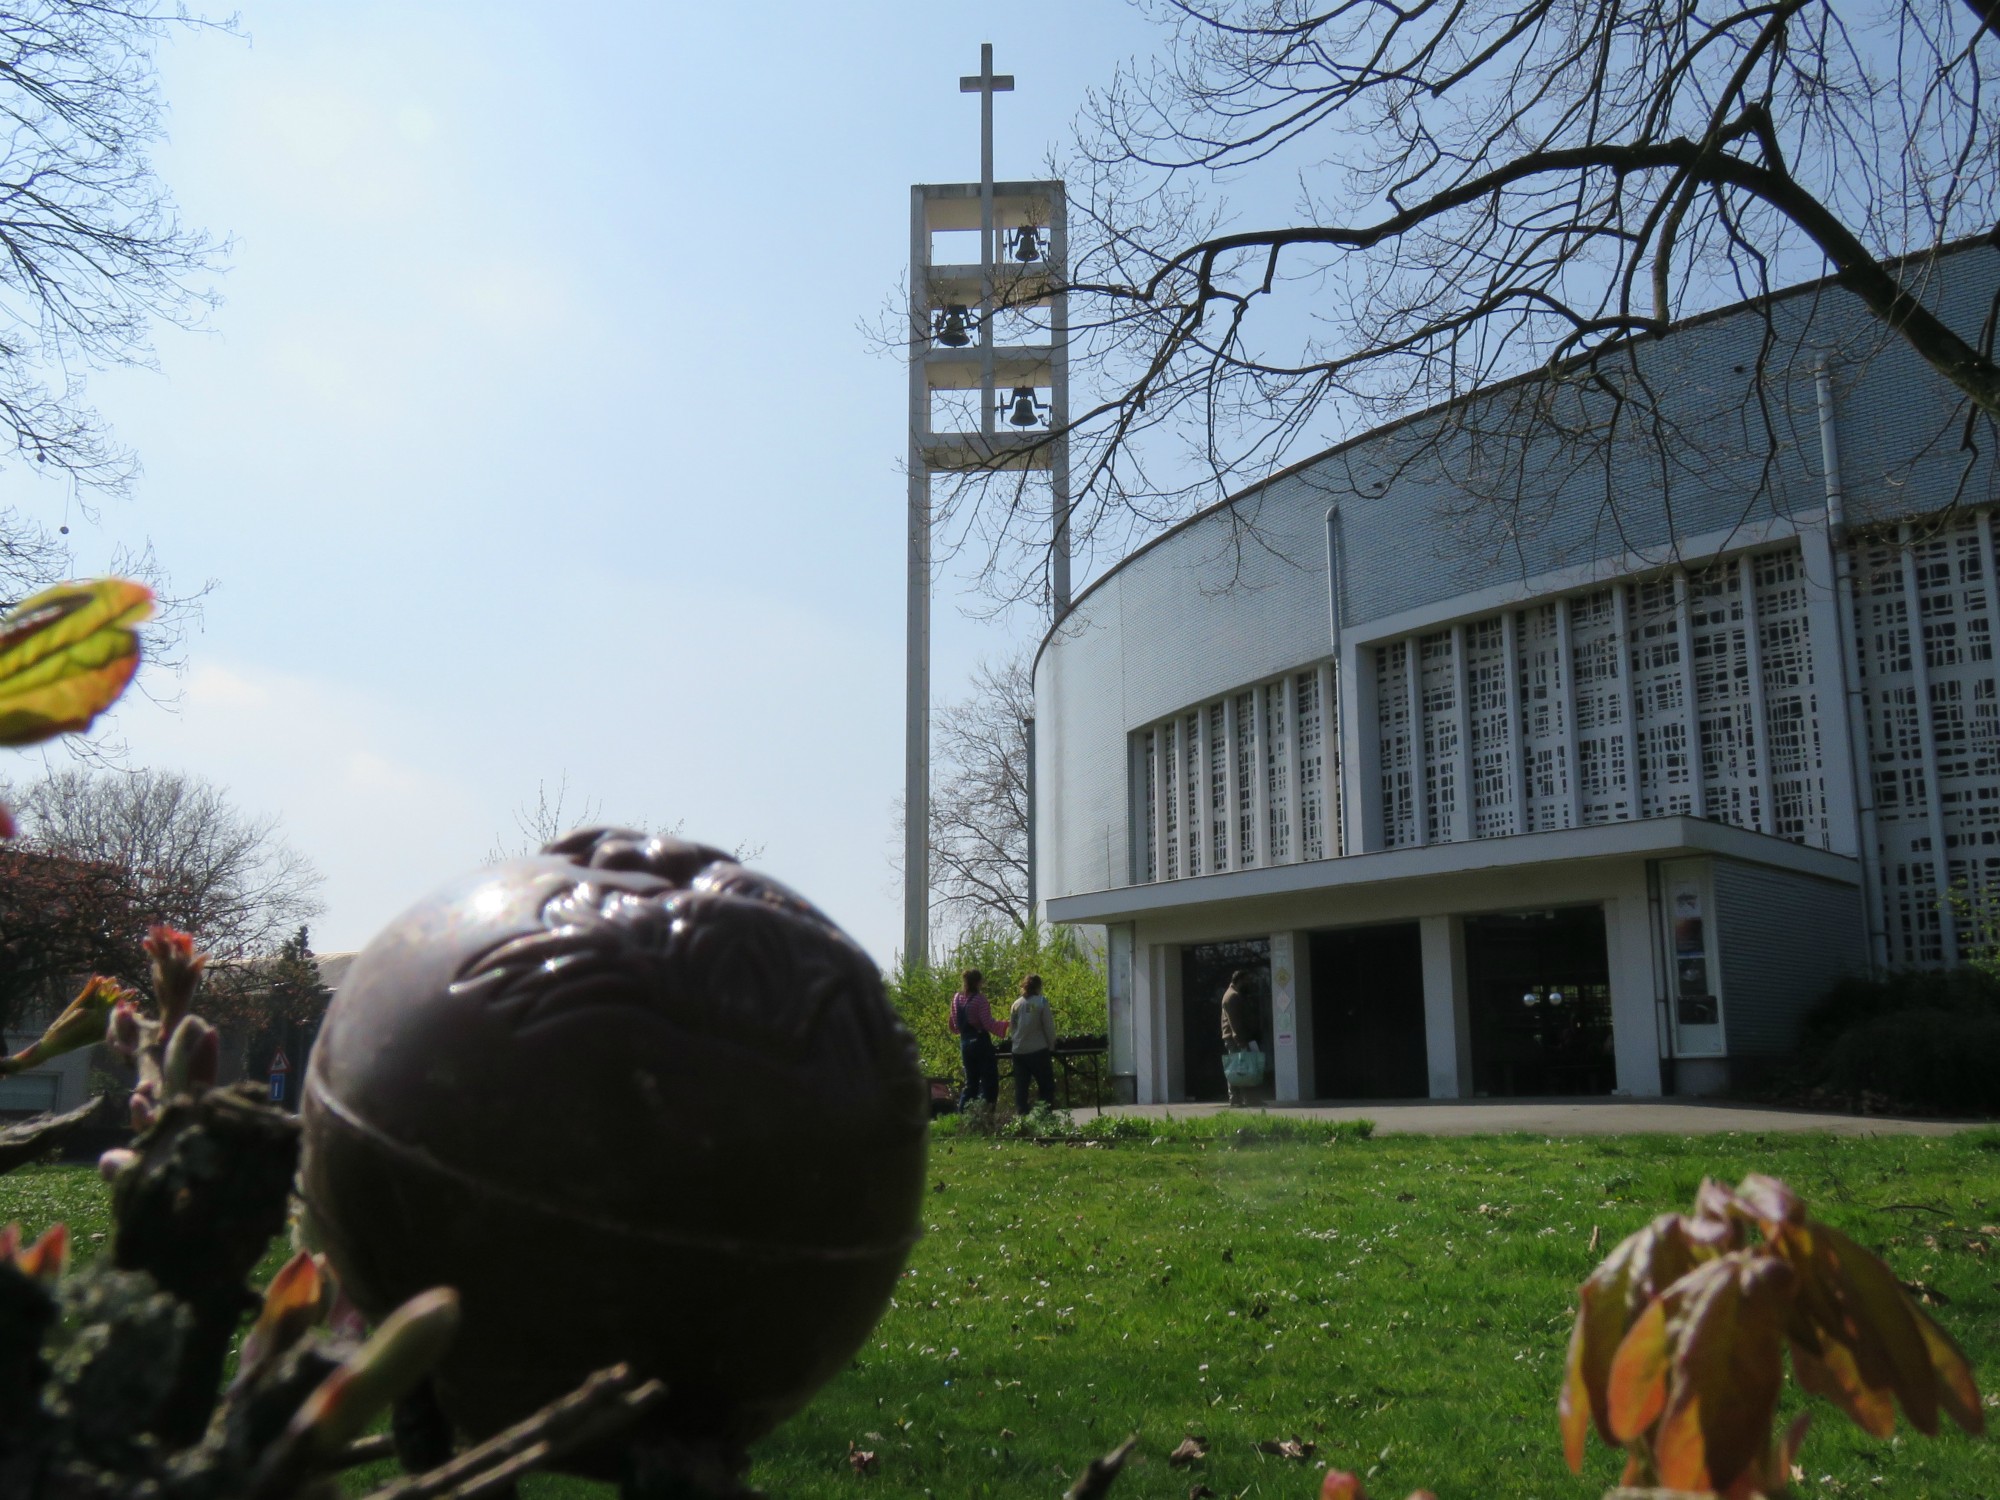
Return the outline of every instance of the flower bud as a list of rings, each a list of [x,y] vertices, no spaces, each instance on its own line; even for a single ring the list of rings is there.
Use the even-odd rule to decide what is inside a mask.
[[[107,1183],[115,1182],[119,1176],[138,1164],[139,1156],[137,1152],[128,1148],[113,1148],[106,1151],[99,1157],[97,1165],[101,1178]]]
[[[106,1033],[107,1018],[121,999],[129,998],[133,993],[105,976],[92,976],[77,995],[35,1043],[0,1064],[0,1075],[33,1067],[100,1040]]]
[[[136,1006],[130,998],[120,1000],[113,1006],[106,1032],[105,1044],[127,1057],[135,1055],[143,1040],[142,1023]]]
[[[156,995],[160,1006],[163,1031],[169,1038],[187,1012],[207,961],[205,955],[196,953],[192,936],[164,924],[156,924],[149,929],[143,947],[151,960]]]
[[[182,1094],[204,1091],[213,1086],[219,1066],[219,1039],[216,1030],[199,1016],[189,1015],[183,1018],[168,1041],[163,1062],[162,1092],[169,1098]]]
[[[310,1395],[293,1416],[289,1433],[318,1458],[332,1456],[365,1431],[374,1418],[406,1394],[441,1361],[460,1324],[459,1297],[454,1289],[440,1286],[415,1295],[389,1316],[369,1341]]]

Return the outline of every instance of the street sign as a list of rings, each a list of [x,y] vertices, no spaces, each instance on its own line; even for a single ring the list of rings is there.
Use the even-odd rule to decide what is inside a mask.
[[[268,1069],[270,1102],[281,1103],[285,1101],[287,1094],[287,1082],[291,1065],[282,1047],[276,1050]]]

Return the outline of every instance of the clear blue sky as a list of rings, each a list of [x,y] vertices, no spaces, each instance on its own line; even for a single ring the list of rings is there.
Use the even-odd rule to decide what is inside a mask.
[[[160,57],[171,137],[158,162],[188,219],[236,240],[211,333],[159,332],[158,369],[93,376],[90,393],[146,466],[133,499],[103,504],[95,522],[17,466],[0,473],[0,501],[73,526],[78,572],[99,570],[114,543],[150,539],[177,583],[217,582],[168,710],[132,700],[115,717],[134,764],[187,768],[224,784],[246,810],[270,814],[327,875],[317,949],[354,948],[423,891],[478,864],[542,779],[599,802],[604,816],[765,847],[760,864],[820,902],[886,964],[899,939],[892,805],[901,788],[905,372],[856,331],[893,293],[907,261],[908,184],[977,177],[977,99],[956,89],[987,39],[1019,86],[998,102],[998,172],[1034,176],[1090,88],[1156,37],[1140,14],[1114,3],[796,5],[252,3],[242,6],[242,35],[181,35]],[[973,661],[1038,633],[1034,619],[978,625],[958,613],[964,582],[946,576],[938,597],[937,696],[956,696]]]

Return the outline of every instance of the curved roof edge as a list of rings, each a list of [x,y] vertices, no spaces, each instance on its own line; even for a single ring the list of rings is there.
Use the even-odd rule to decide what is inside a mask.
[[[1030,667],[1031,684],[1047,647],[1085,601],[1126,568],[1178,534],[1277,483],[1347,451],[1464,404],[1548,378],[1546,370],[1535,369],[1437,403],[1389,421],[1287,465],[1194,512],[1144,542],[1089,583],[1049,625],[1039,643]],[[1770,305],[1840,287],[1840,276],[1837,272],[1757,297],[1747,298],[1674,322],[1661,334],[1644,336],[1647,342],[1657,342],[1683,331],[1733,316],[1760,305]],[[1978,234],[1883,261],[1889,267],[1945,258],[1994,243],[1993,235]],[[1599,353],[1607,352],[1637,340],[1620,340]],[[1589,361],[1581,357],[1564,368],[1577,368]]]

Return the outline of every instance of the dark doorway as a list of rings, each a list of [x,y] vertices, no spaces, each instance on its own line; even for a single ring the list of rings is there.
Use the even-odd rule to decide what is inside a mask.
[[[1483,1097],[1608,1094],[1616,1084],[1603,908],[1591,907],[1469,918],[1464,923],[1475,1092]]]
[[[1310,940],[1315,1095],[1324,1098],[1421,1098],[1429,1093],[1423,1009],[1423,974],[1418,924],[1404,924],[1314,933]]]
[[[1270,1051],[1268,940],[1254,940],[1185,946],[1182,950],[1182,990],[1184,1089],[1187,1100],[1214,1101],[1228,1098],[1222,1066],[1220,1001],[1233,971],[1245,971],[1254,1036],[1262,1050]]]

